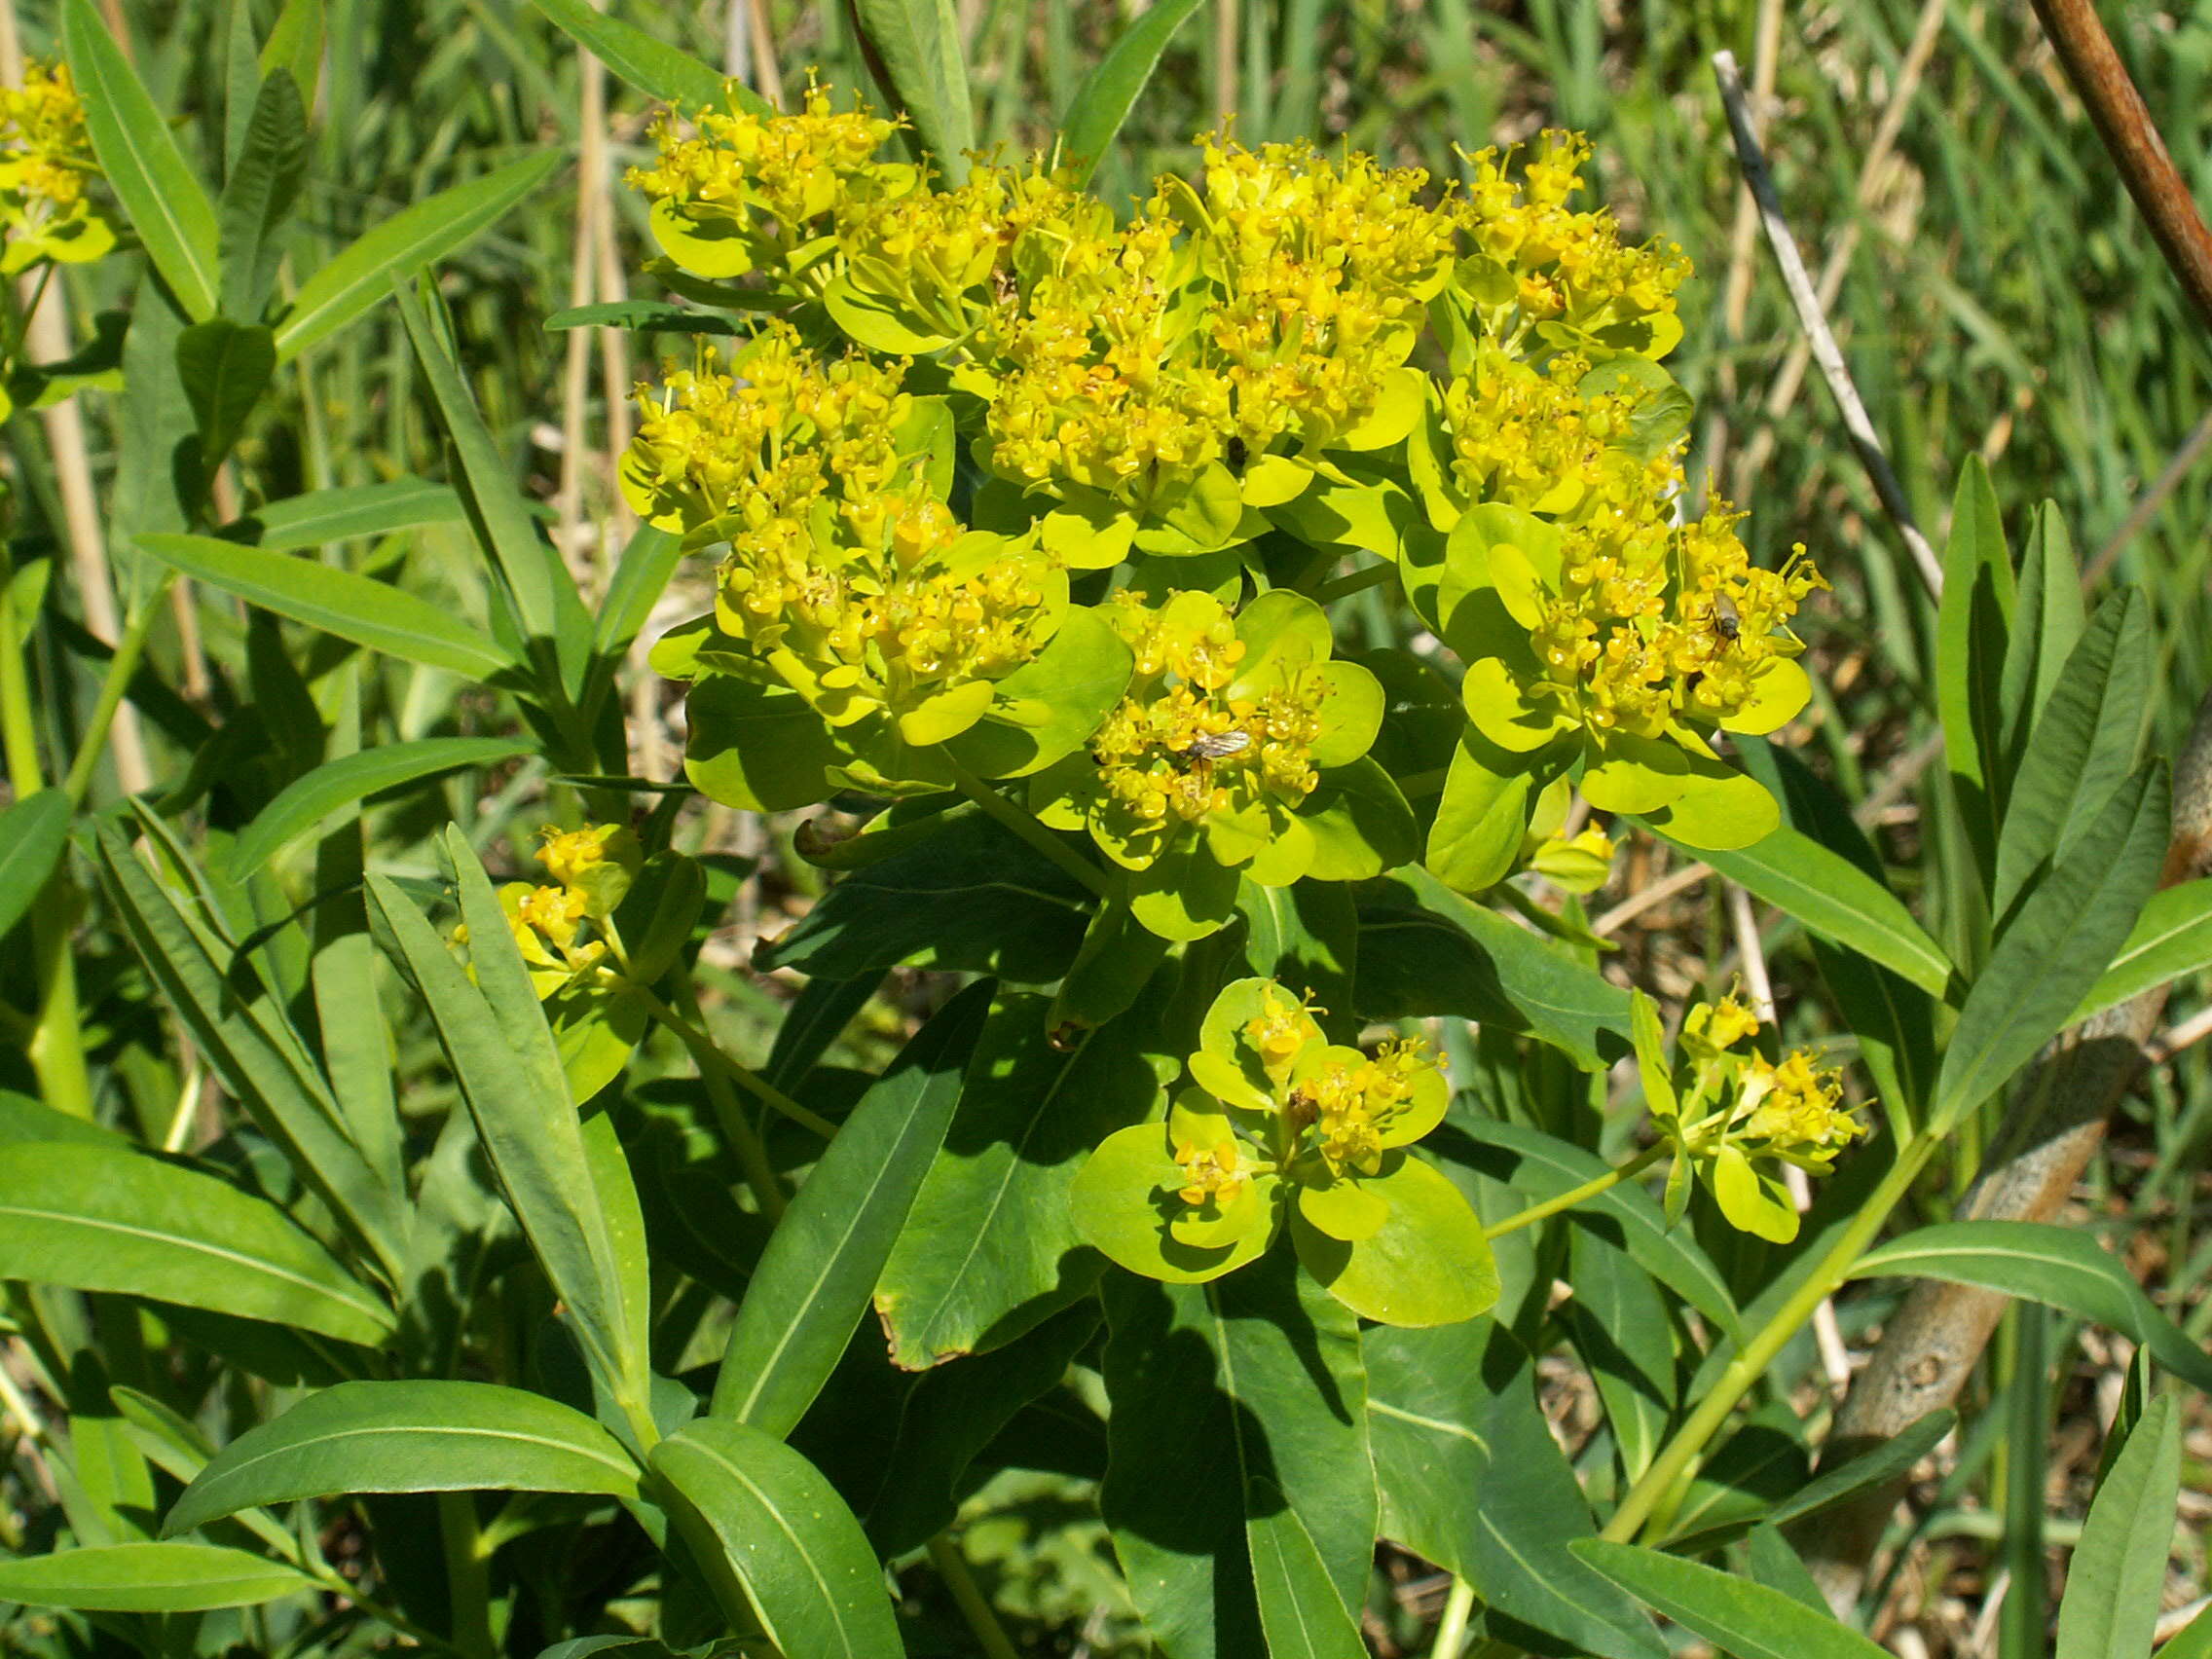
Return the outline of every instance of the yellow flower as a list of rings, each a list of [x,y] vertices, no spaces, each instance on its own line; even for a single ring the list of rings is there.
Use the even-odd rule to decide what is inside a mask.
[[[0,89],[0,227],[5,229],[6,247],[0,254],[0,273],[14,274],[42,259],[75,263],[99,257],[114,245],[114,231],[94,212],[86,193],[87,182],[99,173],[85,129],[84,112],[66,65],[29,63],[20,89]]]
[[[1778,1065],[1754,1055],[1748,1063],[1738,1114],[1748,1112],[1734,1127],[1733,1138],[1749,1152],[1757,1151],[1825,1174],[1840,1149],[1866,1130],[1843,1106],[1840,1071],[1817,1067],[1809,1051],[1798,1050],[1788,1053]]]
[[[1188,1181],[1176,1194],[1184,1203],[1194,1206],[1214,1205],[1225,1209],[1241,1198],[1250,1183],[1252,1172],[1247,1161],[1241,1158],[1236,1140],[1232,1135],[1205,1146],[1175,1142],[1173,1155]]]

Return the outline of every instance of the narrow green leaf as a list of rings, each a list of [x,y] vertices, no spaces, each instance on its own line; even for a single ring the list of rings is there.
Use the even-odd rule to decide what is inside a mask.
[[[219,244],[222,273],[221,303],[223,314],[241,323],[259,323],[266,307],[284,252],[280,233],[294,208],[305,172],[308,138],[307,116],[299,87],[288,66],[269,72],[254,98],[240,155],[228,176],[219,203]],[[240,28],[249,9],[241,4],[235,9],[233,29]]]
[[[1985,873],[1993,871],[1997,827],[2005,802],[2007,778],[2003,770],[2002,671],[2014,597],[2013,572],[1987,466],[1976,457],[1970,457],[1960,472],[1949,537],[1943,554],[1944,587],[1938,614],[1936,651],[1936,694],[1948,766],[1977,860]]]
[[[1777,1528],[1765,1522],[1752,1526],[1749,1534],[1748,1559],[1753,1578],[1768,1587],[1783,1592],[1815,1612],[1825,1613],[1829,1610],[1821,1587],[1797,1553]]]
[[[1990,908],[2003,918],[2047,860],[2062,859],[2126,777],[2135,762],[2156,655],[2150,645],[2147,608],[2134,589],[2125,589],[2109,599],[2068,657],[2024,751],[2012,798],[2000,831]]]
[[[1000,997],[982,1032],[952,1124],[916,1196],[875,1291],[897,1364],[918,1370],[1008,1341],[1092,1286],[1101,1265],[1075,1232],[1068,1198],[1077,1169],[1105,1135],[1146,1117],[1160,1094],[1152,1056],[1175,976],[1165,975],[1157,993],[1067,1051],[1050,1041],[1046,998],[1016,993]]]
[[[515,666],[490,639],[431,602],[364,576],[313,561],[201,535],[158,534],[139,536],[138,545],[151,556],[199,580],[289,618],[387,654],[483,680],[502,675]]]
[[[263,326],[217,317],[183,330],[176,345],[177,369],[201,437],[201,461],[203,473],[208,475],[230,451],[251,412],[271,383],[276,363],[271,331]]]
[[[350,1382],[310,1396],[273,1420],[256,1426],[222,1449],[180,1495],[163,1525],[166,1535],[191,1530],[242,1509],[298,1499],[365,1493],[488,1490],[595,1493],[630,1498],[638,1492],[638,1469],[633,1459],[605,1428],[571,1408],[524,1390],[470,1381]]]
[[[103,1547],[75,1549],[0,1562],[0,1602],[114,1612],[187,1612],[256,1604],[317,1587],[315,1582],[292,1567],[239,1549],[182,1542],[131,1542]]]
[[[287,1024],[279,1000],[260,986],[254,965],[199,914],[181,907],[111,826],[101,831],[94,851],[108,899],[140,958],[225,1087],[381,1269],[387,1283],[403,1283],[401,1194],[379,1178],[343,1127],[342,1116],[296,1032]],[[158,815],[144,813],[139,825],[157,843],[166,831]],[[191,879],[202,879],[180,849],[162,848]]]
[[[382,536],[399,531],[461,521],[465,515],[460,498],[451,488],[411,477],[379,484],[315,491],[265,504],[224,530],[225,537],[249,542],[267,552],[290,552],[358,537]]]
[[[599,657],[617,657],[626,649],[644,626],[684,555],[682,536],[642,523],[619,557],[599,610],[594,648]]]
[[[2189,882],[2158,891],[2147,901],[2123,945],[2073,1014],[2071,1022],[2078,1022],[2184,975],[2212,966],[2212,877]]]
[[[219,1179],[136,1153],[56,1142],[15,1145],[0,1165],[0,1277],[137,1296],[306,1329],[351,1343],[376,1345],[394,1328],[390,1311],[319,1244],[275,1206]]]
[[[14,802],[0,817],[0,937],[16,927],[45,887],[65,850],[72,808],[66,792],[52,787]]]
[[[300,92],[303,105],[313,105],[318,89],[323,55],[324,30],[324,0],[285,0],[262,49],[258,66],[265,77],[283,67],[289,71]]]
[[[2045,500],[2037,510],[2021,565],[2013,625],[2009,638],[2002,675],[2000,705],[2005,714],[2007,765],[2016,774],[2030,740],[2029,734],[2053,690],[2062,668],[2083,631],[2084,617],[2080,570],[2065,524],[2055,502]]]
[[[2175,1532],[2181,1465],[2181,1426],[2171,1394],[2153,1400],[2099,1484],[2069,1565],[2065,1592],[2059,1607],[2053,1659],[2132,1659],[2150,1654]]]
[[[324,817],[364,797],[464,766],[486,767],[533,750],[528,741],[491,738],[435,738],[409,741],[367,750],[325,763],[290,784],[253,819],[233,844],[228,868],[233,880],[244,880],[292,839],[313,829]]]
[[[818,1470],[779,1440],[736,1420],[715,1418],[693,1420],[655,1447],[651,1459],[694,1550],[732,1611],[749,1604],[769,1641],[783,1653],[817,1659],[898,1659],[904,1651],[882,1572],[856,1519]]]
[[[2125,1335],[2150,1347],[2157,1361],[2200,1389],[2212,1389],[2212,1358],[2153,1305],[2122,1264],[2084,1234],[2053,1225],[2017,1221],[1968,1221],[1926,1227],[1873,1248],[1854,1268],[1854,1276],[1920,1276],[1972,1285],[2053,1306]]]
[[[275,345],[280,363],[335,334],[366,313],[390,292],[393,278],[438,263],[501,218],[564,164],[566,157],[550,151],[531,156],[411,205],[370,230],[304,282],[275,331]]]
[[[540,535],[530,509],[487,426],[458,363],[424,305],[403,287],[396,292],[401,316],[461,468],[456,482],[480,549],[497,575],[526,641],[534,648],[543,643],[557,651],[563,683],[571,696],[579,692],[588,660],[588,645],[563,626],[566,611],[581,612],[572,578]]]
[[[214,208],[171,134],[168,124],[97,14],[92,0],[67,0],[60,19],[64,53],[84,105],[87,130],[100,166],[156,269],[192,320],[204,321],[216,314],[219,289],[218,227]]]
[[[1783,1591],[1654,1550],[1591,1538],[1572,1545],[1573,1553],[1661,1613],[1740,1659],[1880,1659],[1885,1650],[1822,1610],[1813,1609]]]
[[[1087,181],[1107,151],[1174,35],[1201,4],[1203,0],[1162,0],[1126,26],[1085,80],[1060,121],[1061,153],[1073,166],[1077,188]]]
[[[1926,1414],[1899,1433],[1821,1474],[1775,1506],[1765,1515],[1765,1524],[1778,1528],[1792,1525],[1907,1473],[1957,1426],[1957,1413],[1946,1408]],[[1742,1529],[1740,1523],[1670,1540],[1679,1552],[1694,1554],[1726,1541]]]
[[[537,9],[622,80],[654,98],[690,110],[723,108],[728,100],[758,116],[772,113],[766,104],[743,83],[726,81],[717,70],[679,49],[660,42],[632,25],[598,11],[585,0],[533,0]]]
[[[989,1007],[988,984],[964,990],[923,1027],[843,1124],[782,1218],[746,1293],[724,1354],[711,1411],[783,1438],[798,1422],[842,1355],[864,1312],[963,1091],[963,1074]]]
[[[2070,851],[2023,903],[1966,997],[1938,1074],[1931,1127],[1941,1133],[2000,1089],[2062,1025],[2120,947],[2155,883],[2169,834],[2168,790],[2162,765],[2122,785]]]
[[[2157,1659],[2212,1659],[2212,1607],[2208,1607],[2191,1621],[2189,1625],[2157,1650]]]
[[[859,31],[872,49],[871,68],[889,79],[885,91],[909,115],[923,149],[951,183],[958,183],[967,173],[966,154],[976,147],[972,98],[964,62],[964,48],[958,15],[951,0],[852,0],[851,13]]]
[[[1351,1612],[1330,1588],[1327,1567],[1311,1535],[1279,1487],[1255,1477],[1249,1490],[1249,1502],[1257,1514],[1246,1522],[1257,1596],[1270,1659],[1367,1659],[1369,1651]]]
[[[1693,848],[1688,853],[1794,918],[1816,934],[1856,950],[1936,998],[1943,998],[1955,970],[1947,956],[1890,889],[1836,852],[1786,826],[1749,847],[1732,851]]]
[[[549,1030],[538,1013],[535,1029],[497,1016],[489,991],[511,1001],[516,977],[536,1010],[515,944],[482,869],[471,854],[457,860],[475,984],[419,910],[387,877],[368,877],[369,915],[424,1000],[501,1190],[557,1294],[567,1303],[609,1385],[619,1385],[636,1357],[621,1354],[622,1316],[619,1284],[572,1102]]]

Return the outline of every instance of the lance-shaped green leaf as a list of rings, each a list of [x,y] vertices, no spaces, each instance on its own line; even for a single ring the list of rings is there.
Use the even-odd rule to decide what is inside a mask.
[[[835,1366],[862,1316],[961,1096],[964,1071],[990,1004],[988,984],[967,988],[928,1022],[845,1122],[778,1225],[742,1302],[717,1382],[712,1411],[782,1438],[797,1423]]]
[[[742,1618],[748,1605],[778,1651],[816,1659],[897,1659],[904,1652],[883,1575],[859,1523],[820,1472],[783,1442],[734,1419],[712,1418],[692,1420],[653,1449],[651,1462],[694,1553],[732,1617]]]
[[[851,11],[857,26],[871,49],[871,68],[889,80],[885,91],[909,116],[924,149],[951,182],[958,183],[967,173],[966,154],[976,147],[974,117],[959,18],[951,0],[855,0]]]
[[[2009,634],[2001,682],[2000,706],[2005,716],[2006,764],[2016,775],[2031,739],[2031,729],[2046,706],[2085,625],[2080,571],[2064,521],[2055,503],[2046,499],[2038,507],[2021,563],[2012,625]]]
[[[497,898],[466,841],[450,837],[475,977],[474,983],[422,914],[388,877],[368,876],[369,914],[427,1007],[478,1134],[505,1196],[556,1293],[567,1303],[608,1384],[642,1383],[645,1358],[626,1342],[621,1274],[597,1198],[593,1173],[558,1052]]]
[[[549,645],[557,655],[563,683],[572,697],[579,692],[588,660],[589,620],[583,615],[573,580],[551,548],[538,535],[534,518],[491,434],[439,322],[419,297],[401,286],[395,290],[401,316],[461,468],[458,484],[478,545],[498,578],[527,644]]]
[[[1957,1412],[1946,1408],[1926,1414],[1889,1440],[1883,1441],[1835,1467],[1827,1468],[1765,1513],[1762,1524],[1775,1528],[1789,1526],[1838,1505],[1864,1492],[1904,1476],[1957,1426]],[[1693,1533],[1679,1532],[1669,1541],[1678,1552],[1696,1554],[1728,1541],[1746,1529],[1740,1520]]]
[[[1879,1659],[1885,1650],[1822,1610],[1811,1608],[1788,1593],[1655,1550],[1591,1538],[1572,1545],[1575,1554],[1648,1605],[1739,1659]]]
[[[1330,1587],[1328,1567],[1305,1524],[1280,1489],[1261,1477],[1250,1488],[1250,1505],[1262,1518],[1246,1525],[1257,1599],[1270,1659],[1365,1659],[1369,1651],[1352,1613]]]
[[[2120,1332],[2150,1347],[2157,1360],[2199,1388],[2212,1390],[2212,1358],[2152,1304],[2122,1264],[2084,1234],[2057,1226],[2021,1221],[1962,1221],[1924,1228],[1873,1248],[1854,1268],[1854,1276],[1922,1276],[1972,1285],[2051,1305]]]
[[[272,1421],[256,1426],[222,1449],[192,1481],[164,1521],[166,1535],[190,1530],[239,1510],[296,1499],[364,1493],[491,1490],[637,1495],[637,1464],[606,1429],[571,1407],[524,1390],[472,1382],[413,1380],[347,1382],[310,1396]]]
[[[76,1549],[0,1562],[0,1602],[111,1612],[189,1612],[260,1604],[319,1587],[298,1569],[239,1549],[185,1542],[130,1542],[102,1547]]]
[[[416,203],[375,227],[320,268],[304,282],[276,328],[275,348],[281,362],[341,331],[390,293],[393,278],[438,263],[497,222],[546,180],[566,160],[560,153],[547,151],[517,161]]]
[[[158,273],[193,321],[205,321],[216,313],[219,288],[218,228],[214,208],[171,134],[170,127],[90,0],[67,0],[60,21],[64,52],[84,107],[87,132],[102,170]]]
[[[1938,1073],[1931,1127],[1942,1133],[2000,1088],[2066,1020],[2120,948],[2154,886],[2169,833],[2168,789],[2162,764],[2122,784],[2062,860],[2022,903],[1966,998]]]
[[[240,833],[231,852],[229,870],[233,880],[244,880],[292,838],[305,833],[329,814],[373,794],[465,766],[486,767],[533,750],[526,741],[487,738],[437,738],[413,740],[367,750],[325,763],[288,785]]]
[[[2134,765],[2156,655],[2150,645],[2146,607],[2133,589],[2123,589],[2107,601],[2068,657],[2024,752],[2013,795],[2000,832],[1990,908],[2003,917],[2046,861],[2061,859],[2087,829]]]
[[[2004,771],[2002,679],[2014,593],[2013,572],[1987,466],[1976,456],[1962,465],[1950,532],[1943,557],[1944,582],[1937,626],[1936,688],[1948,766],[1976,859],[1985,872],[1994,871],[1997,826],[2003,810],[2009,776]]]
[[[1106,1302],[1111,1330],[1104,1369],[1112,1404],[1109,1469],[1099,1501],[1136,1602],[1156,1641],[1172,1656],[1263,1652],[1261,1632],[1296,1628],[1298,1592],[1274,1567],[1307,1560],[1347,1614],[1363,1599],[1377,1518],[1356,1318],[1299,1271],[1288,1252],[1278,1251],[1225,1278],[1203,1285],[1155,1284],[1117,1274],[1107,1283]],[[1247,1568],[1265,1555],[1272,1564],[1254,1572]]]
[[[217,1178],[132,1152],[58,1142],[14,1145],[0,1164],[0,1277],[150,1298],[310,1330],[347,1342],[375,1345],[394,1328],[390,1310],[321,1245],[274,1205]]]
[[[299,86],[289,67],[277,67],[260,82],[244,130],[242,147],[229,172],[219,203],[218,243],[221,259],[221,308],[225,316],[242,322],[260,321],[284,252],[280,233],[294,206],[305,172],[308,138],[307,117]],[[233,31],[240,44],[251,31],[234,22]],[[235,18],[250,15],[234,11]]]
[[[619,657],[644,626],[683,556],[682,537],[642,522],[622,552],[600,607],[594,642],[595,653],[604,658]]]
[[[587,0],[533,0],[537,9],[621,79],[651,97],[690,110],[722,108],[727,97],[758,116],[771,113],[765,103],[742,83],[729,81],[703,61],[592,7]]]
[[[479,681],[508,673],[515,664],[491,639],[429,601],[356,573],[307,559],[202,535],[154,533],[137,538],[142,551],[201,581],[298,622],[401,659],[446,669]]]
[[[1163,0],[1124,27],[1080,87],[1059,124],[1062,153],[1071,161],[1076,188],[1086,182],[1109,148],[1174,35],[1198,9],[1202,0]]]
[[[2066,1589],[2059,1608],[2053,1659],[2126,1659],[2150,1654],[2175,1531],[2181,1457],[2180,1423],[2171,1395],[2161,1396],[2150,1404],[2100,1482],[2068,1567]]]
[[[1889,888],[1837,853],[1786,825],[1751,846],[1736,850],[1691,849],[1691,854],[1825,938],[1852,948],[1938,999],[1943,996],[1955,971],[1949,959]]]
[[[399,531],[461,521],[465,516],[460,498],[449,487],[409,477],[379,484],[315,491],[262,505],[246,518],[225,528],[225,537],[250,542],[268,552],[289,552],[357,537],[381,536]]]
[[[2125,942],[2075,1011],[2070,1023],[2078,1022],[2175,978],[2212,965],[2212,879],[2199,879],[2156,892],[2145,903]]]
[[[304,1046],[272,996],[243,996],[241,988],[253,982],[253,968],[204,921],[180,906],[112,827],[102,830],[94,852],[106,892],[137,953],[228,1090],[330,1207],[337,1219],[380,1267],[387,1283],[403,1282],[401,1195],[382,1182],[346,1130],[341,1113]],[[158,815],[140,820],[151,837],[163,833]],[[164,848],[188,872],[191,866],[180,849]]]
[[[56,788],[44,790],[16,801],[0,817],[0,937],[12,930],[27,911],[60,861],[66,843],[72,805],[65,791]]]
[[[982,1034],[954,1118],[881,1275],[875,1298],[898,1364],[916,1370],[1009,1341],[1094,1284],[1100,1261],[1084,1248],[1068,1208],[1075,1174],[1092,1149],[1112,1131],[1142,1120],[1158,1097],[1159,1082],[1148,1050],[1157,1047],[1162,1000],[1175,976],[1167,975],[1156,994],[1068,1050],[1051,1041],[1044,997],[1014,994],[1002,997]]]

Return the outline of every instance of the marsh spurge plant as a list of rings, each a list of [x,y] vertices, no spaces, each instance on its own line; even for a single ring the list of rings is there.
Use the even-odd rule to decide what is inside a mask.
[[[2065,536],[2046,517],[2016,578],[1985,474],[1962,483],[1930,684],[1941,713],[1966,878],[1935,882],[1955,953],[1923,933],[1837,796],[1776,734],[1808,703],[1797,613],[1825,584],[1805,551],[1754,567],[1728,502],[1688,517],[1673,350],[1684,258],[1578,203],[1589,147],[1568,133],[1465,157],[1457,185],[1353,153],[1214,137],[1132,203],[1089,192],[1087,154],[970,157],[901,35],[875,41],[914,127],[811,88],[783,115],[580,0],[539,5],[668,107],[637,170],[666,294],[552,319],[695,337],[641,387],[618,485],[644,521],[591,608],[517,491],[432,282],[402,283],[396,313],[451,454],[453,491],[413,479],[272,501],[239,385],[299,355],[519,200],[549,157],[454,187],[276,294],[270,198],[301,154],[322,51],[297,6],[256,92],[239,14],[220,215],[89,0],[62,6],[84,124],[57,70],[0,105],[0,204],[10,271],[138,244],[160,276],[134,300],[124,452],[199,424],[193,495],[136,548],[224,596],[210,647],[251,705],[209,736],[180,785],[84,815],[104,718],[144,680],[151,603],[118,646],[68,786],[34,796],[47,729],[10,657],[0,698],[12,782],[0,888],[95,875],[113,1034],[75,1048],[69,902],[34,912],[39,1104],[0,1090],[0,1257],[10,1394],[60,1493],[0,1556],[8,1639],[64,1659],[123,1641],[159,1659],[242,1646],[316,1659],[405,1637],[459,1659],[635,1644],[645,1658],[1010,1650],[992,1606],[1104,1652],[1358,1659],[1368,1614],[1455,1656],[1477,1617],[1491,1648],[1666,1659],[1652,1606],[1718,1644],[1834,1646],[1779,1535],[1753,1532],[1744,1585],[1702,1564],[1782,1511],[1759,1472],[1805,1458],[1786,1401],[1788,1345],[1855,1275],[1935,1274],[2069,1301],[2198,1384],[2212,1365],[2090,1239],[1963,1222],[1880,1240],[1921,1175],[2069,1019],[2117,1008],[2204,929],[2189,884],[2122,949],[2167,837],[2165,784],[2137,758],[2152,644],[2125,598],[2083,622]],[[1716,984],[1668,1011],[1606,977],[1581,901],[1654,833],[1802,922],[1849,1042],[1799,1047]],[[773,1034],[736,1055],[721,914],[738,882],[782,875],[812,900],[753,962],[805,977]],[[688,686],[683,779],[638,778],[617,712],[622,663],[674,575],[703,611],[652,643],[652,667]],[[736,809],[812,815],[762,870],[699,853],[690,792]],[[526,767],[462,829],[360,802],[510,760]],[[1455,1579],[1433,1641],[1369,1582],[1384,1537]],[[1604,1425],[1567,1459],[1538,1405],[1536,1365],[1572,1346]],[[1935,1417],[1790,1499],[1807,1510],[1906,1468],[1949,1428]],[[393,557],[426,524],[481,554],[430,602]],[[2146,1413],[2110,1481],[2171,1489],[2172,1419]],[[1109,135],[1136,84],[1119,48],[1066,129]],[[464,730],[511,698],[522,737],[419,735],[447,707]],[[36,584],[7,581],[0,629],[19,651]],[[172,1019],[221,1097],[194,1070],[147,1065]],[[110,231],[84,133],[128,213]],[[1801,1217],[1788,1170],[1827,1179]],[[220,477],[253,504],[216,525]],[[347,536],[391,536],[355,570]]]

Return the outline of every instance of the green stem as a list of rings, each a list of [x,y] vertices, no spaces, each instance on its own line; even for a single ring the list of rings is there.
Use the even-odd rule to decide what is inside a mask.
[[[838,1131],[834,1124],[787,1095],[754,1072],[723,1053],[709,1033],[632,981],[632,985],[653,1017],[683,1040],[695,1055],[751,1092],[763,1103],[827,1140]]]
[[[357,1610],[380,1620],[427,1648],[463,1659],[473,1659],[451,1641],[416,1622],[400,1611],[363,1594],[334,1569],[308,1569],[317,1583]]]
[[[1455,1577],[1429,1651],[1430,1659],[1457,1659],[1465,1645],[1469,1620],[1476,1601],[1476,1594],[1471,1584],[1463,1579]]]
[[[996,821],[1036,849],[1093,895],[1101,899],[1110,898],[1110,884],[1102,872],[1023,809],[1014,804],[963,766],[948,751],[940,750],[961,792]]]
[[[1839,1287],[1927,1162],[1937,1137],[1923,1135],[1899,1147],[1896,1163],[1803,1282],[1742,1349],[1626,1496],[1600,1535],[1612,1541],[1631,1542],[1652,1518],[1662,1498],[1677,1490],[1710,1440],[1726,1421],[1742,1398],[1827,1297]]]
[[[1641,1172],[1669,1150],[1670,1142],[1661,1141],[1644,1150],[1629,1161],[1562,1194],[1528,1208],[1485,1229],[1485,1239],[1493,1239],[1533,1224],[1602,1194]]]
[[[987,1598],[982,1593],[962,1552],[947,1534],[940,1532],[926,1545],[929,1558],[952,1596],[986,1659],[1020,1659],[1019,1653],[1003,1629]]]
[[[685,974],[676,979],[690,1017],[685,1019],[645,992],[647,1007],[684,1042],[700,1071],[720,1126],[734,1148],[761,1213],[772,1222],[782,1217],[788,1201],[759,1136],[730,1087],[732,1073],[741,1073],[705,1032],[696,996]]]
[[[92,713],[67,775],[64,786],[73,804],[81,803],[105,745],[112,722],[142,655],[150,629],[177,574],[173,570],[164,571],[128,624],[109,661]]]
[[[1395,573],[1396,567],[1393,563],[1383,562],[1354,571],[1321,585],[1309,596],[1318,604],[1325,606],[1336,600],[1383,584]]]
[[[448,1582],[453,1645],[462,1652],[487,1658],[495,1651],[490,1620],[488,1567],[482,1551],[473,1492],[442,1492],[437,1497]]]

